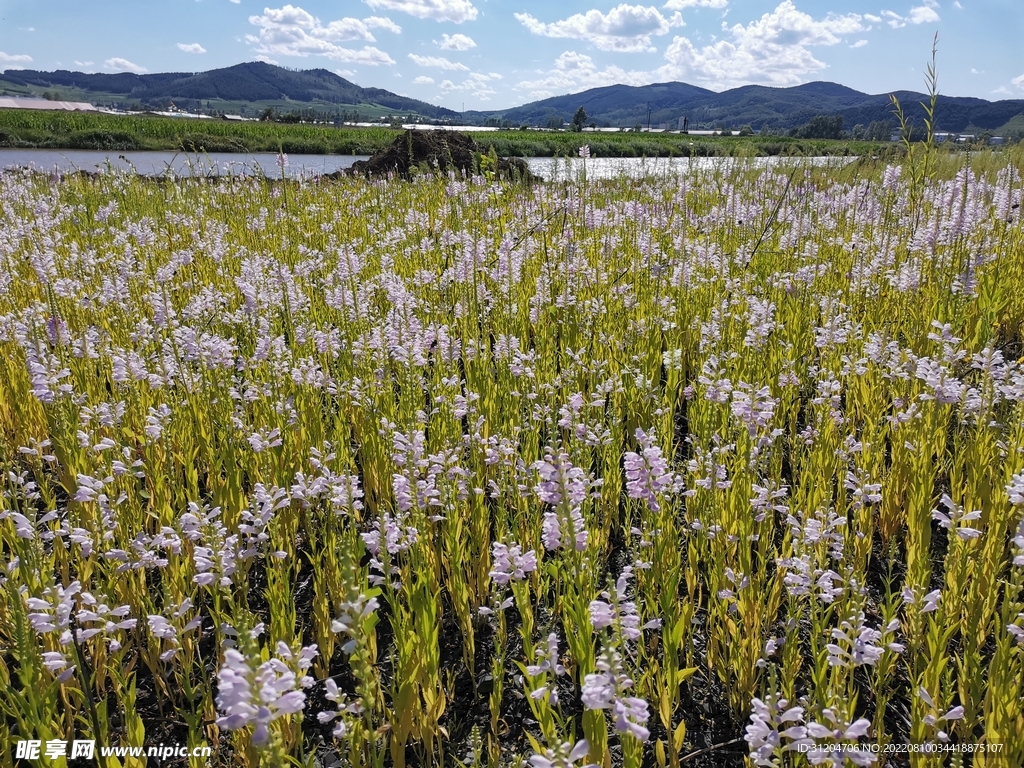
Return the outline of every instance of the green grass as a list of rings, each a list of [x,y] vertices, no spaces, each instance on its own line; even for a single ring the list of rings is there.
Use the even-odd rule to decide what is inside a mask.
[[[203,151],[212,152],[275,152],[282,149],[288,154],[369,154],[392,139],[394,134],[386,129],[369,129],[347,130],[324,126],[282,124],[266,122],[235,122],[219,120],[200,120],[140,115],[125,116],[77,112],[15,110],[1,110],[0,115],[0,133],[6,146],[45,148],[85,148],[108,149],[110,143],[116,143],[118,149]]]
[[[182,119],[140,115],[135,116],[20,110],[0,110],[0,147],[129,150],[173,150],[219,152],[275,152],[281,149],[290,154],[371,154],[394,139],[398,132],[390,129],[341,128],[297,124]],[[501,131],[472,134],[486,152],[493,145],[499,155],[527,157],[576,156],[580,144],[589,144],[594,157],[751,156],[782,155],[804,156],[893,154],[900,149],[891,145],[849,141],[801,140],[784,137],[691,137],[677,134],[589,133],[584,134],[538,131]]]

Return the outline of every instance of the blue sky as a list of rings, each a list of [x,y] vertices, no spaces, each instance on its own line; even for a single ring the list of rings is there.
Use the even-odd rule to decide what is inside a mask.
[[[0,68],[67,69],[102,72],[200,71],[258,59],[294,68],[328,68],[360,85],[378,87],[456,109],[497,109],[616,82],[634,84],[679,80],[719,91],[750,83],[784,86],[826,79],[874,94],[899,89],[920,90],[933,35],[938,31],[940,92],[991,99],[1024,98],[1024,0],[661,0],[654,2],[499,0],[253,0],[0,0]]]

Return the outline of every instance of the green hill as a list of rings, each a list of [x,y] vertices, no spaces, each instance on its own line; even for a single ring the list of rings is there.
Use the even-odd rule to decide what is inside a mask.
[[[637,87],[620,85],[591,89],[580,93],[549,98],[507,110],[479,114],[512,122],[544,125],[552,116],[570,121],[576,109],[583,105],[589,120],[599,125],[622,126],[647,125],[649,109],[651,127],[677,128],[681,118],[687,117],[691,128],[720,126],[731,128],[749,125],[758,130],[764,128],[782,131],[802,125],[817,115],[843,115],[845,128],[893,120],[889,94],[869,95],[835,83],[816,82],[785,88],[750,85],[718,93],[682,83],[670,82]],[[998,130],[1019,115],[1024,115],[1024,100],[987,101],[977,98],[940,96],[937,118],[937,130],[953,131],[978,130]],[[925,115],[919,103],[928,99],[923,93],[896,92],[909,118],[920,126]]]
[[[67,71],[45,72],[30,70],[7,70],[1,80],[14,86],[13,91],[24,89],[28,92],[50,91],[60,96],[99,97],[89,100],[133,102],[142,107],[157,107],[173,101],[180,106],[189,102],[216,105],[243,104],[270,106],[293,103],[294,109],[317,105],[323,108],[375,107],[402,114],[414,114],[437,119],[451,119],[459,116],[456,112],[376,88],[363,88],[325,69],[295,71],[260,62],[249,62],[226,68],[197,73],[134,74],[130,73],[94,74]],[[381,110],[367,109],[368,115]]]

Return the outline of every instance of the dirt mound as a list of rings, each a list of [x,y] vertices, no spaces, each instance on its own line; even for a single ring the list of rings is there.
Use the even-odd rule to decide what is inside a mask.
[[[472,175],[488,169],[489,164],[498,177],[514,180],[539,181],[540,178],[531,173],[526,163],[521,158],[497,158],[496,168],[492,158],[468,135],[452,131],[430,131],[408,130],[389,145],[378,151],[367,160],[355,162],[347,171],[347,175],[359,175],[378,177],[394,174],[408,180],[415,174],[437,172],[446,173],[453,170],[460,174]]]

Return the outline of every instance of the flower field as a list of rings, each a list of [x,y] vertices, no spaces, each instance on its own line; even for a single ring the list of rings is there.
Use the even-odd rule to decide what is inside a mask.
[[[483,177],[386,181],[148,180],[122,175],[52,177],[24,172],[0,173],[0,767],[17,765],[8,746],[20,740],[212,746],[211,766],[565,766],[1020,765],[1024,762],[1024,241],[1020,155],[936,158],[912,152],[900,167],[858,162],[846,168],[756,167],[740,162],[657,178],[514,185]],[[141,758],[100,758],[99,765],[143,766]]]

